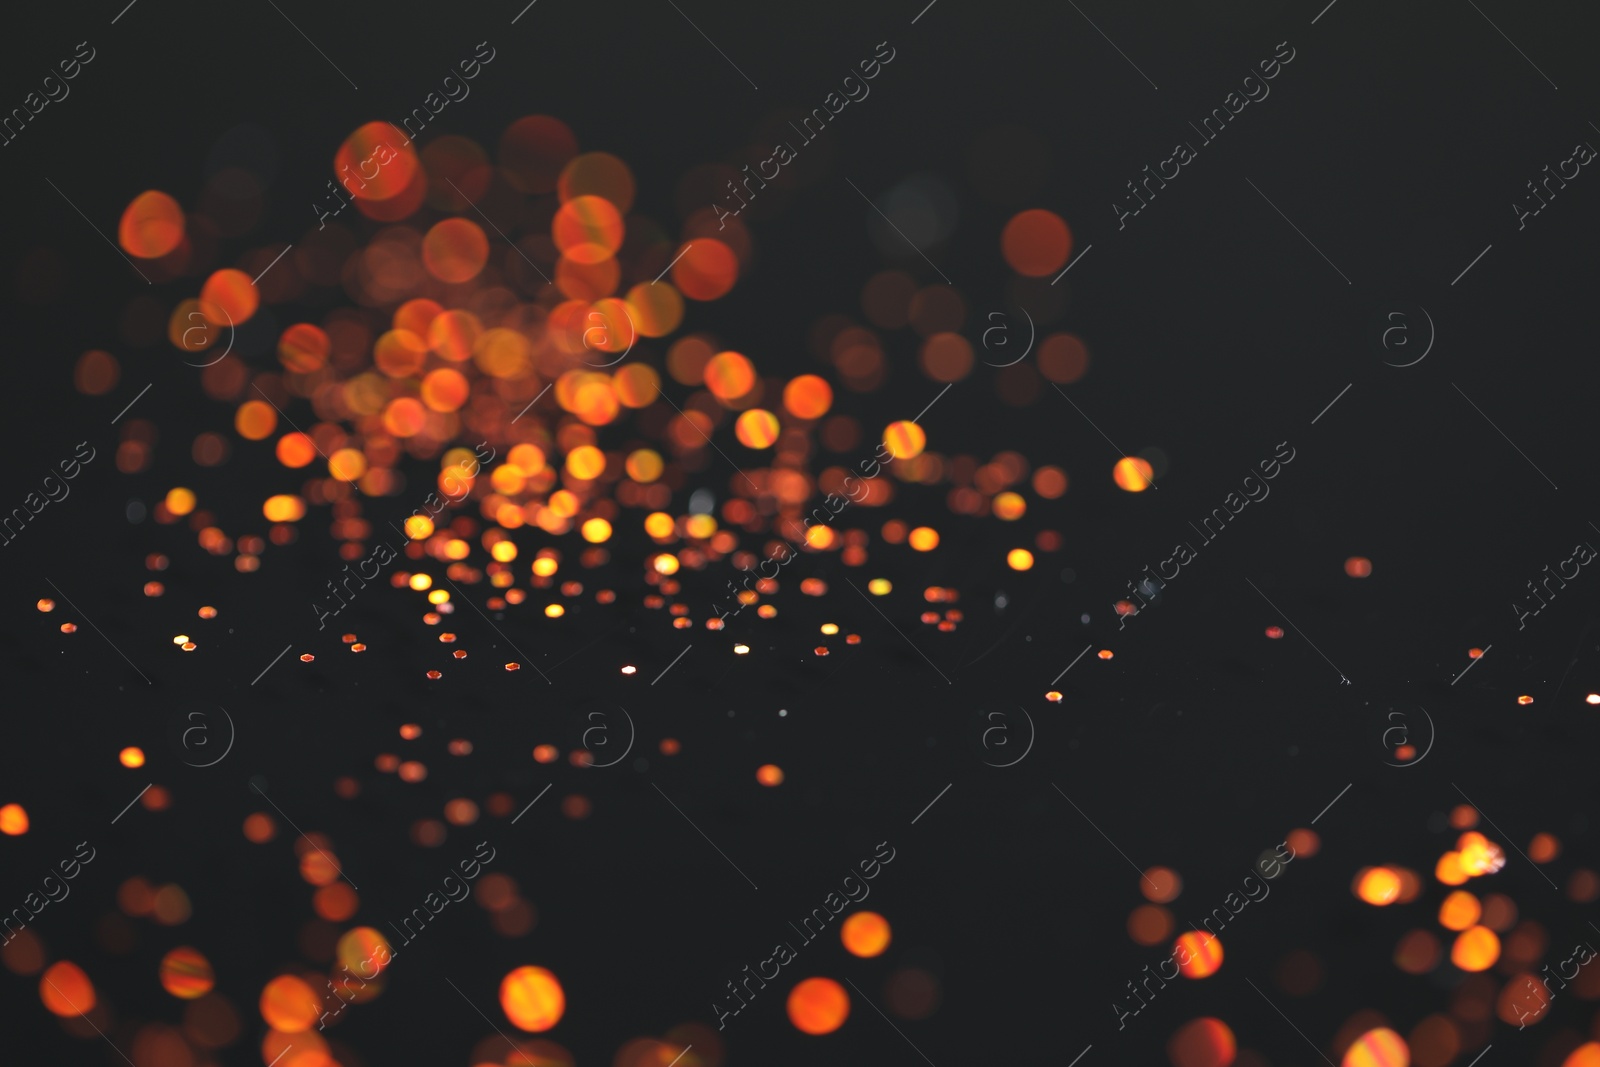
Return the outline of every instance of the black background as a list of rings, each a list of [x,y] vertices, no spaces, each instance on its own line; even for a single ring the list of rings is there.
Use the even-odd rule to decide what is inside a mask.
[[[4,842],[0,882],[7,908],[85,837],[102,855],[35,927],[54,955],[83,963],[124,1027],[179,1015],[154,976],[162,952],[186,942],[206,952],[247,1027],[218,1062],[255,1063],[260,985],[287,964],[310,904],[285,835],[254,847],[238,831],[261,785],[302,828],[329,834],[374,926],[408,910],[485,837],[541,914],[528,938],[500,939],[477,907],[453,909],[396,964],[389,990],[334,1031],[367,1061],[461,1063],[489,1030],[445,977],[499,1022],[498,979],[523,962],[551,967],[566,985],[568,1014],[550,1035],[587,1063],[607,1062],[626,1039],[713,1017],[708,1003],[883,840],[898,850],[870,898],[896,931],[887,955],[862,962],[819,940],[725,1034],[729,1063],[916,1062],[1015,1061],[1153,1062],[1178,1024],[1212,1013],[1271,1064],[1309,1063],[1356,1010],[1375,1008],[1402,1032],[1446,1004],[1458,972],[1413,979],[1389,961],[1404,929],[1433,926],[1437,883],[1415,904],[1374,910],[1348,892],[1357,867],[1398,861],[1426,874],[1452,838],[1438,818],[1468,794],[1499,827],[1510,862],[1491,882],[1549,930],[1554,954],[1583,937],[1594,910],[1565,900],[1514,850],[1545,829],[1565,843],[1552,877],[1593,863],[1590,687],[1600,682],[1588,573],[1519,633],[1510,601],[1594,531],[1592,282],[1597,200],[1587,171],[1520,232],[1510,205],[1538,173],[1595,134],[1594,18],[1578,4],[1370,3],[1305,4],[1083,5],[1157,90],[1069,4],[907,6],[679,4],[761,88],[753,89],[670,4],[540,1],[512,27],[518,4],[279,5],[358,85],[354,90],[270,4],[138,3],[112,26],[118,4],[55,6],[21,15],[1,42],[7,108],[86,38],[99,55],[0,157],[6,180],[6,509],[85,439],[100,455],[0,560],[9,705],[0,792],[30,809],[33,832]],[[674,183],[694,165],[737,156],[764,115],[814,105],[883,39],[898,56],[819,141],[823,172],[751,216],[758,260],[730,296],[689,314],[781,377],[817,369],[805,333],[823,313],[858,314],[861,283],[892,263],[936,282],[920,257],[888,261],[870,239],[873,197],[915,173],[938,174],[959,193],[960,221],[948,243],[923,249],[967,296],[969,339],[1008,294],[997,234],[1015,210],[1046,206],[1069,220],[1081,255],[1056,325],[1084,336],[1095,358],[1085,380],[1020,410],[1001,402],[982,363],[923,419],[933,449],[986,457],[1005,447],[1069,470],[1073,489],[1015,525],[950,516],[939,489],[902,488],[891,511],[939,526],[945,544],[929,557],[877,543],[861,572],[809,557],[785,575],[778,619],[700,628],[729,566],[683,576],[695,630],[640,607],[639,542],[620,539],[608,574],[618,605],[587,604],[556,626],[509,614],[503,631],[553,678],[501,671],[506,641],[465,605],[450,622],[474,657],[448,662],[410,594],[379,588],[351,610],[369,654],[352,658],[303,606],[339,565],[317,514],[253,576],[199,550],[187,525],[129,524],[124,506],[188,484],[230,533],[261,532],[260,499],[297,481],[245,441],[222,468],[197,469],[187,451],[197,432],[231,433],[232,406],[211,401],[173,349],[119,347],[117,315],[148,288],[49,182],[112,237],[123,206],[148,187],[194,203],[212,143],[240,122],[264,126],[281,149],[266,221],[232,252],[297,239],[338,142],[361,122],[404,114],[483,39],[498,58],[427,133],[462,133],[487,146],[519,115],[551,113],[634,168],[641,209],[672,231]],[[1179,928],[1235,888],[1253,860],[1354,785],[1316,825],[1324,843],[1224,934],[1228,964],[1211,980],[1174,985],[1119,1033],[1109,1004],[1158,952],[1131,945],[1123,929],[1142,867],[1162,862],[1185,876]],[[800,1035],[781,1008],[788,983],[813,973],[851,979],[881,1005],[883,980],[903,964],[935,972],[943,1003],[927,1021],[889,1023],[861,1001],[835,1036]],[[1297,452],[1272,489],[1120,634],[1109,605],[1283,440]],[[1220,138],[1120,232],[1110,203],[1284,40],[1297,57]],[[196,913],[176,930],[141,924],[137,950],[114,958],[93,946],[92,926],[131,874],[185,885]],[[529,761],[533,743],[569,745],[586,709],[620,705],[634,717],[646,766],[587,770]],[[72,1039],[40,1008],[33,980],[5,974],[0,1011],[14,1047],[43,1062],[123,1062],[104,1042]],[[551,781],[556,788],[514,827],[492,817],[429,851],[411,845],[407,828],[453,797],[509,789],[522,805]],[[840,401],[870,426],[910,417],[938,393],[901,334],[885,389]],[[237,748],[216,768],[186,768],[166,738],[172,717],[221,704],[238,724]],[[1426,706],[1438,741],[1420,766],[1386,767],[1384,701]],[[1530,1064],[1558,1029],[1587,1030],[1590,1010],[1570,996],[1535,1030],[1494,1025],[1495,1060]],[[1038,727],[1033,752],[1009,770],[984,766],[982,712],[1022,708]],[[154,462],[137,476],[116,472],[114,415],[149,381],[135,413],[162,428]],[[1416,367],[1384,366],[1385,312],[1426,307],[1438,342]],[[410,787],[371,769],[403,721],[423,722],[428,781]],[[1119,450],[1159,448],[1171,459],[1158,491],[1126,495],[1108,477]],[[91,346],[117,353],[123,384],[98,399],[72,390],[72,363]],[[1271,982],[1279,958],[1303,946],[1322,959],[1324,987],[1294,999]],[[1018,149],[1019,192],[994,200],[974,186],[972,156]],[[917,623],[926,584],[957,586],[967,619],[950,635]],[[1020,576],[1002,558],[1044,527],[1062,531],[1066,547]],[[896,584],[881,606],[932,665],[845,584],[881,574]],[[152,779],[173,791],[173,808],[109,819]],[[866,638],[821,660],[809,653],[823,620]],[[594,800],[589,820],[562,819],[555,800],[574,791]],[[657,792],[678,804],[758,887],[754,890]],[[81,610],[34,611],[52,580]],[[777,791],[755,785],[753,767],[772,761],[789,775]],[[713,456],[696,483],[722,491],[730,469]],[[1084,657],[1043,701],[1050,682],[1089,643],[1116,658]],[[792,594],[811,572],[831,581],[822,601]],[[152,754],[145,771],[116,766],[126,743]],[[183,278],[154,294],[170,307],[198,284]],[[332,794],[343,773],[363,780],[355,802]],[[1350,555],[1375,561],[1365,582],[1343,574]],[[470,760],[444,754],[450,737],[473,739]],[[1454,686],[1472,645],[1490,653]]]

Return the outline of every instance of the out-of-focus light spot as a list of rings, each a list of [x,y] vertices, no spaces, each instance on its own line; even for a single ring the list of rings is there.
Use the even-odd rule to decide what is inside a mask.
[[[1535,834],[1527,849],[1529,858],[1536,863],[1547,863],[1553,860],[1560,854],[1561,848],[1560,841],[1553,835],[1543,832]]]
[[[1275,625],[1266,627],[1265,634],[1267,638],[1276,640],[1280,639],[1284,636],[1284,632],[1282,628]]]
[[[1473,926],[1459,933],[1451,950],[1450,961],[1461,970],[1472,972],[1487,970],[1500,956],[1500,940],[1494,932],[1483,926]]]
[[[747,655],[750,651],[750,646],[741,643],[734,646],[733,650],[736,655]]]
[[[1072,238],[1069,228],[1059,215],[1045,209],[1030,209],[1018,213],[1008,221],[1001,234],[1002,253],[1008,265],[1019,274],[1030,277],[1043,277],[1053,274],[1066,264],[1072,248]]]
[[[182,946],[171,950],[163,958],[160,964],[160,978],[163,988],[172,995],[181,999],[191,1000],[203,996],[213,988],[215,979],[212,966],[204,955],[192,947]]]
[[[561,617],[565,614],[565,610],[564,606],[558,603],[551,603],[545,607],[544,614],[551,619]]]
[[[1220,940],[1213,935],[1191,931],[1180,935],[1174,944],[1174,955],[1182,975],[1192,979],[1203,979],[1215,973],[1223,963],[1223,950]]]
[[[262,509],[263,515],[268,521],[276,523],[286,523],[298,521],[305,516],[306,508],[305,501],[296,495],[279,494],[269,497],[263,504]]]
[[[920,552],[926,552],[931,551],[939,545],[940,537],[936,530],[929,527],[917,527],[908,534],[908,542],[913,549]]]
[[[1144,871],[1139,881],[1139,889],[1146,899],[1156,903],[1167,903],[1177,898],[1182,889],[1182,879],[1174,870],[1160,866],[1154,866]]]
[[[1097,654],[1098,658],[1102,660],[1110,660],[1115,656],[1111,649],[1101,649]]]
[[[889,580],[881,578],[875,578],[868,582],[868,590],[872,595],[879,596],[883,596],[892,591],[892,585]]]
[[[814,1035],[830,1033],[842,1026],[851,1011],[848,993],[835,980],[821,977],[813,977],[801,981],[790,991],[786,1006],[791,1023],[802,1032]]]
[[[1061,703],[1063,699],[1063,695],[1061,692],[1052,690],[1045,693],[1045,698],[1052,703]]]
[[[1436,865],[1435,872],[1436,879],[1446,885],[1462,885],[1468,880],[1469,876],[1462,866],[1459,852],[1449,851],[1442,855]]]
[[[47,613],[55,610],[55,602],[47,598],[42,598],[36,603],[37,609],[41,612]],[[1598,702],[1591,699],[1591,703]]]
[[[555,1026],[565,1011],[565,997],[562,987],[554,974],[545,968],[533,966],[522,966],[508,973],[502,981],[499,993],[501,1006],[508,1019],[520,1029],[529,1032],[543,1032]]]
[[[997,495],[992,502],[992,511],[997,518],[1006,521],[1014,521],[1021,518],[1026,512],[1026,501],[1019,495],[1012,492],[1004,492]]]
[[[1574,1049],[1562,1063],[1560,1067],[1600,1067],[1600,1043],[1592,1042],[1587,1042]]]
[[[315,991],[304,980],[292,975],[282,975],[268,982],[261,993],[259,1009],[263,1018],[273,1029],[287,1033],[300,1033],[310,1029],[322,1013],[323,1007]]]
[[[145,760],[145,754],[139,747],[130,746],[123,748],[119,754],[119,761],[124,767],[131,768],[143,767]]]
[[[605,518],[596,517],[585,521],[581,528],[581,535],[587,542],[599,544],[609,540],[612,534],[612,526]]]
[[[892,422],[884,432],[884,442],[893,457],[899,460],[911,460],[922,454],[926,444],[926,434],[916,422],[907,420]]]
[[[1470,877],[1477,877],[1500,870],[1506,863],[1504,851],[1480,833],[1470,831],[1461,835],[1457,843],[1460,867]]]
[[[1443,927],[1454,931],[1463,931],[1477,923],[1482,913],[1480,902],[1474,895],[1465,891],[1458,890],[1449,894],[1441,904],[1438,916],[1438,920]]]
[[[424,573],[416,573],[411,576],[408,583],[410,588],[415,591],[424,591],[430,589],[432,585],[432,577]]]
[[[1344,564],[1344,568],[1347,575],[1352,578],[1365,578],[1371,575],[1372,569],[1371,561],[1363,557],[1349,557]]]
[[[1534,698],[1529,695],[1521,695],[1517,697],[1517,703],[1524,706],[1532,704],[1534,702]]]
[[[86,1014],[96,1006],[96,994],[93,984],[81,968],[69,961],[61,960],[50,966],[41,977],[39,988],[41,999],[47,1010],[60,1017],[71,1017]]]
[[[184,239],[185,219],[182,209],[172,197],[160,191],[149,190],[136,197],[124,211],[119,224],[119,242],[123,250],[134,257],[144,259],[158,259],[175,250]]]
[[[1234,1062],[1237,1050],[1236,1040],[1232,1031],[1222,1020],[1211,1017],[1193,1019],[1178,1029],[1167,1042],[1167,1053],[1174,1067],[1230,1067]]]
[[[655,571],[663,575],[675,575],[679,569],[680,561],[674,554],[664,553],[655,557],[653,566]]]
[[[1127,923],[1127,928],[1130,938],[1138,944],[1148,946],[1160,944],[1170,937],[1173,927],[1173,916],[1166,908],[1151,903],[1136,907],[1130,914]]]
[[[1017,571],[1025,571],[1031,569],[1034,563],[1034,558],[1031,552],[1023,548],[1016,548],[1009,551],[1007,555],[1007,563],[1010,568]]]
[[[814,420],[822,417],[832,407],[833,391],[828,382],[818,375],[800,375],[792,380],[785,386],[783,394],[784,407],[798,419]]]
[[[780,426],[777,417],[772,413],[763,409],[755,408],[743,412],[736,421],[735,432],[737,439],[749,449],[763,449],[771,447],[778,439]]]
[[[196,505],[196,496],[190,489],[180,487],[171,490],[166,494],[165,503],[168,510],[174,515],[183,516],[190,514]]]
[[[1128,492],[1142,492],[1151,485],[1153,477],[1153,469],[1150,463],[1138,457],[1124,457],[1118,461],[1113,470],[1113,480],[1118,487]]]
[[[853,914],[845,920],[840,929],[841,940],[846,950],[857,957],[870,958],[881,955],[889,946],[892,934],[890,924],[882,915],[869,911],[861,911]]]
[[[764,786],[774,787],[784,782],[784,773],[781,768],[774,764],[766,764],[758,768],[756,775],[758,782]]]
[[[1400,894],[1401,881],[1396,872],[1386,867],[1374,867],[1359,873],[1356,879],[1355,892],[1360,899],[1375,906],[1386,906],[1394,902]]]
[[[0,832],[8,836],[19,836],[27,833],[30,825],[29,816],[22,805],[15,803],[9,803],[0,808]]]
[[[1438,964],[1441,948],[1436,936],[1425,930],[1413,930],[1404,935],[1397,944],[1393,958],[1396,966],[1408,974],[1419,975],[1429,972]]]
[[[1341,1062],[1341,1067],[1406,1067],[1410,1061],[1410,1051],[1404,1039],[1391,1029],[1381,1027],[1364,1032],[1347,1050]]]

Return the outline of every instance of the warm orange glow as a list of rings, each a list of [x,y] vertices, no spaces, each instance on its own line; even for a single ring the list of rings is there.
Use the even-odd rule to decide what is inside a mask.
[[[787,1000],[787,1013],[793,1025],[802,1032],[814,1035],[830,1033],[842,1026],[850,1013],[850,1000],[843,987],[831,978],[814,977],[803,980],[792,989]]]
[[[298,1033],[308,1030],[316,1023],[323,1009],[317,994],[307,982],[292,975],[282,975],[266,983],[259,1001],[259,1008],[263,1018],[273,1029],[288,1033]]]
[[[853,955],[864,958],[876,957],[885,951],[891,940],[891,926],[881,914],[869,911],[860,911],[849,916],[840,927],[842,945]]]
[[[1168,1041],[1167,1052],[1174,1067],[1229,1067],[1235,1060],[1237,1047],[1235,1037],[1230,1028],[1218,1018],[1205,1017],[1192,1020],[1178,1029]]]
[[[1113,479],[1118,487],[1129,492],[1142,492],[1151,485],[1153,478],[1153,467],[1146,461],[1137,457],[1124,457],[1114,466]]]
[[[689,241],[673,254],[678,257],[671,270],[672,282],[686,298],[698,301],[714,300],[726,294],[738,280],[739,264],[732,250],[720,241],[710,238],[698,238]]]
[[[1499,938],[1494,932],[1483,926],[1472,926],[1460,933],[1451,949],[1451,962],[1462,970],[1472,972],[1487,970],[1499,957],[1501,948]]]
[[[234,268],[215,271],[202,287],[200,296],[201,308],[207,320],[220,327],[241,325],[253,317],[259,306],[259,294],[249,275]]]
[[[1355,890],[1357,896],[1365,902],[1377,906],[1385,906],[1391,904],[1399,897],[1401,888],[1401,879],[1395,871],[1386,867],[1375,867],[1366,870],[1358,875]]]
[[[1033,209],[1019,213],[1011,218],[1002,231],[1001,246],[1006,263],[1018,273],[1031,277],[1041,277],[1053,274],[1065,265],[1072,249],[1071,233],[1065,222],[1053,212],[1041,209]]]
[[[828,382],[819,376],[808,374],[793,378],[785,387],[783,395],[783,406],[796,418],[810,420],[821,418],[831,407],[833,400],[833,391]]]
[[[773,787],[782,783],[784,779],[784,773],[781,768],[774,764],[766,764],[758,768],[756,775],[758,782],[764,786]]]
[[[1465,883],[1469,877],[1461,865],[1459,852],[1451,851],[1442,855],[1436,865],[1435,874],[1436,879],[1445,885],[1460,885]]]
[[[724,351],[713,357],[705,366],[704,375],[705,386],[714,396],[723,401],[735,400],[748,394],[755,385],[756,377],[754,366],[745,355],[732,351]]]
[[[1009,551],[1007,555],[1007,564],[1014,571],[1028,571],[1034,566],[1034,556],[1029,550],[1022,548],[1016,548]]]
[[[923,453],[926,443],[926,434],[917,423],[907,420],[901,420],[890,424],[884,431],[884,442],[894,459],[905,460],[913,459]]]
[[[917,527],[908,534],[908,542],[913,549],[920,552],[926,552],[931,551],[938,546],[940,540],[938,532],[929,527]]]
[[[1223,950],[1220,940],[1212,935],[1192,931],[1180,935],[1174,946],[1174,957],[1183,976],[1194,979],[1202,979],[1215,973],[1223,963]]]
[[[1438,920],[1443,927],[1455,931],[1463,931],[1477,923],[1483,911],[1479,901],[1473,894],[1459,890],[1449,894],[1440,906]]]
[[[27,833],[30,823],[29,817],[24,807],[16,803],[9,803],[0,808],[0,832],[8,836],[19,836]]]
[[[118,235],[121,248],[130,255],[142,259],[158,259],[173,251],[184,240],[185,218],[182,209],[173,198],[162,192],[151,190],[138,195],[126,208],[120,220]]]
[[[172,995],[181,999],[191,1000],[203,996],[211,990],[215,983],[213,968],[204,955],[192,947],[183,946],[171,950],[163,958],[160,965],[160,979],[164,989]]]
[[[443,220],[433,226],[422,240],[422,261],[431,275],[446,283],[463,283],[471,280],[479,274],[487,263],[489,252],[488,240],[482,229],[472,220],[458,217]]]
[[[129,768],[138,768],[143,766],[145,762],[145,753],[135,745],[123,748],[119,754],[119,760],[122,766]]]
[[[1592,1042],[1587,1042],[1572,1051],[1562,1063],[1560,1067],[1600,1067],[1600,1043]]]
[[[545,968],[533,966],[522,966],[508,973],[502,981],[499,994],[501,1006],[507,1017],[518,1028],[528,1032],[542,1032],[550,1029],[558,1023],[565,1011],[565,996],[562,987],[554,974]]]
[[[1353,578],[1367,578],[1372,572],[1372,565],[1370,560],[1363,557],[1350,557],[1345,561],[1344,568],[1347,575]]]
[[[93,984],[83,970],[74,963],[63,960],[50,966],[41,976],[39,990],[42,1002],[51,1013],[61,1017],[71,1017],[90,1012],[96,1005],[96,994]]]
[[[1410,1053],[1406,1042],[1393,1030],[1381,1027],[1366,1031],[1350,1046],[1342,1060],[1341,1067],[1407,1067],[1410,1062]]]
[[[747,447],[753,449],[763,449],[771,447],[777,440],[779,433],[779,423],[777,417],[770,412],[759,408],[744,411],[735,422],[735,434],[739,441]]]
[[[1154,866],[1144,871],[1139,881],[1139,889],[1146,899],[1156,903],[1168,903],[1177,898],[1182,891],[1182,879],[1174,870],[1161,866]]]

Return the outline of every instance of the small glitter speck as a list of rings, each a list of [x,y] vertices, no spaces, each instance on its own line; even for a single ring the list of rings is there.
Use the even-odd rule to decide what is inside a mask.
[[[302,662],[309,663],[314,661],[315,657],[313,654],[308,653],[302,654],[300,658]]]
[[[462,659],[466,658],[468,654],[465,650],[455,650],[453,653],[454,658],[458,659]]]
[[[509,662],[504,665],[507,671],[515,671],[520,669],[520,664],[513,662]]]
[[[431,680],[437,680],[443,676],[438,670],[429,670],[425,676]]]

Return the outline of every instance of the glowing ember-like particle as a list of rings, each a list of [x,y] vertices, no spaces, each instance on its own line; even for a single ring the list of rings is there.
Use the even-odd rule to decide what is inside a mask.
[[[1460,885],[1465,883],[1470,876],[1462,867],[1460,853],[1456,851],[1449,851],[1442,855],[1436,865],[1435,874],[1436,879],[1445,885]]]
[[[520,664],[513,662],[504,664],[506,671],[514,671],[520,669]]]
[[[76,632],[77,628],[75,624],[69,622],[61,624],[60,631],[65,634],[72,634]]]
[[[884,442],[893,457],[900,460],[911,460],[922,454],[926,445],[926,434],[915,421],[901,420],[890,424],[884,431]]]
[[[452,654],[454,658],[459,659],[467,658],[468,654],[465,650],[455,650]]]
[[[1460,889],[1449,894],[1439,907],[1438,920],[1443,927],[1455,931],[1463,931],[1478,923],[1482,910],[1479,900],[1472,894]]]
[[[1590,692],[1585,698],[1585,702],[1590,705],[1600,705],[1600,693],[1594,693]],[[41,610],[50,610],[48,609],[41,608]],[[41,601],[41,604],[46,602]]]
[[[781,768],[774,764],[767,764],[757,768],[756,777],[759,783],[765,786],[774,787],[782,783],[784,779],[784,773]]]
[[[41,612],[49,613],[55,609],[55,602],[47,598],[42,598],[37,603],[37,609]],[[1591,703],[1600,702],[1596,700],[1591,700]]]
[[[1562,1063],[1560,1067],[1600,1067],[1600,1043],[1592,1042],[1587,1042],[1574,1049]]]
[[[562,617],[565,613],[565,607],[558,603],[550,603],[544,610],[544,614],[551,619]]]
[[[881,578],[876,578],[868,581],[868,592],[876,596],[883,596],[892,591],[892,585],[889,580]]]
[[[1470,877],[1476,877],[1500,870],[1506,862],[1503,850],[1480,833],[1470,831],[1460,836],[1457,845],[1460,867]]]
[[[714,300],[726,294],[737,281],[739,266],[735,253],[725,244],[712,238],[698,238],[686,242],[682,249],[673,253],[676,258],[671,267],[672,283],[686,298],[698,301]]]
[[[1560,841],[1555,836],[1545,832],[1539,832],[1532,838],[1527,851],[1528,857],[1536,863],[1548,863],[1557,857],[1560,853],[1561,848]]]
[[[1408,743],[1402,745],[1395,749],[1394,756],[1402,762],[1407,762],[1416,757],[1417,752],[1416,747]]]
[[[8,836],[19,836],[24,834],[28,831],[30,823],[29,817],[24,807],[16,803],[9,803],[0,808],[0,832]]]
[[[1144,459],[1136,457],[1124,457],[1118,461],[1113,470],[1113,479],[1116,485],[1125,491],[1135,493],[1145,491],[1153,482],[1153,467]]]
[[[1061,703],[1063,699],[1063,695],[1061,692],[1052,690],[1047,692],[1045,695],[1046,700],[1053,703]]]
[[[829,649],[825,646],[816,646],[814,649],[814,654],[820,657],[829,655]]]
[[[1215,973],[1223,963],[1223,950],[1219,939],[1212,935],[1191,931],[1179,936],[1174,945],[1174,957],[1183,976],[1194,979],[1203,979]]]
[[[1234,1062],[1237,1051],[1236,1039],[1230,1028],[1218,1018],[1202,1017],[1190,1021],[1178,1029],[1167,1042],[1167,1053],[1174,1067],[1228,1067]]]
[[[801,981],[790,991],[786,1006],[791,1023],[802,1032],[814,1035],[830,1033],[842,1026],[850,1013],[850,1002],[847,993],[835,980],[821,977],[813,977]]]
[[[1372,569],[1371,561],[1363,557],[1355,556],[1347,559],[1344,564],[1344,568],[1347,575],[1352,578],[1365,578],[1371,575]]]
[[[734,645],[733,652],[737,655],[747,655],[750,651],[750,647],[743,643]]]
[[[1517,703],[1524,706],[1532,704],[1534,702],[1534,698],[1529,695],[1520,695],[1517,699]]]
[[[652,568],[658,573],[665,575],[672,575],[678,572],[680,564],[678,557],[669,553],[664,553],[655,557]]]
[[[304,980],[292,975],[281,975],[266,984],[260,997],[259,1009],[263,1018],[273,1029],[287,1033],[299,1033],[310,1029],[322,1013],[323,1007],[317,994]]]
[[[1026,571],[1032,568],[1034,561],[1033,553],[1023,548],[1016,548],[1009,551],[1006,558],[1008,566],[1017,571]]]
[[[172,643],[180,646],[189,640],[188,636],[183,634],[173,636]]]
[[[783,398],[784,407],[796,418],[810,420],[821,418],[831,407],[833,399],[833,390],[826,380],[816,375],[806,374],[793,379],[784,387]]]
[[[1029,209],[1014,215],[1006,224],[1001,235],[1001,249],[1007,264],[1017,273],[1030,277],[1043,277],[1053,274],[1066,264],[1072,248],[1072,237],[1068,226],[1056,213],[1043,209]]]
[[[1410,1051],[1405,1041],[1394,1031],[1383,1026],[1365,1032],[1349,1047],[1342,1060],[1341,1067],[1407,1067],[1410,1061]]]
[[[358,653],[366,651],[368,647],[366,644],[357,642],[350,646],[350,651],[353,653]]]
[[[181,999],[191,1000],[203,996],[211,990],[216,982],[212,966],[204,955],[192,947],[182,946],[171,950],[163,958],[160,964],[160,981],[168,993]]]
[[[164,595],[165,588],[162,582],[151,581],[144,584],[143,591],[147,597],[159,597]]]
[[[1494,932],[1483,926],[1472,926],[1460,933],[1451,949],[1450,961],[1461,970],[1474,972],[1486,970],[1496,962],[1500,955],[1500,940]]]
[[[917,527],[908,534],[908,542],[913,549],[920,552],[926,552],[931,551],[939,545],[940,537],[936,530],[929,527]]]
[[[96,1006],[96,994],[93,985],[81,968],[69,961],[62,960],[50,966],[41,977],[39,988],[42,1003],[51,1013],[61,1017],[84,1015]]]
[[[426,672],[426,677],[431,680],[437,680],[443,676],[438,670],[430,670]]]
[[[870,958],[881,955],[891,942],[891,926],[881,914],[869,911],[860,911],[849,916],[840,927],[841,940],[846,950],[857,957]]]
[[[859,635],[853,634],[849,634],[845,636],[847,645],[859,645],[862,639]]]
[[[135,745],[123,748],[119,754],[119,761],[124,767],[131,768],[143,767],[145,760],[145,753]]]
[[[544,967],[522,966],[508,973],[502,981],[499,994],[501,1006],[507,1017],[518,1028],[528,1032],[541,1032],[553,1028],[563,1015],[565,1007],[564,991],[555,975]]]
[[[1470,648],[1468,654],[1470,659],[1475,659],[1480,658],[1484,653],[1482,649],[1476,648]]]
[[[315,660],[314,654],[306,653],[299,657],[302,662],[309,663]]]
[[[703,371],[705,387],[721,401],[733,401],[745,396],[754,388],[757,378],[754,366],[747,357],[737,351],[723,351],[708,361]]]
[[[1096,655],[1102,660],[1109,660],[1113,658],[1114,654],[1110,649],[1102,649]]]
[[[1274,625],[1266,628],[1265,635],[1270,639],[1281,639],[1284,635],[1284,630],[1280,627]]]
[[[390,944],[381,932],[372,927],[358,926],[347,931],[338,940],[335,953],[338,963],[349,972],[368,977],[381,972],[387,967],[393,954]]]
[[[119,244],[128,254],[141,259],[159,259],[176,249],[184,240],[185,218],[182,209],[172,197],[160,191],[149,190],[136,197],[124,211],[119,224]]]
[[[1182,888],[1182,879],[1174,870],[1160,866],[1154,866],[1143,872],[1139,882],[1139,889],[1146,899],[1156,903],[1167,903],[1177,898]]]
[[[212,619],[217,617],[218,613],[216,608],[209,606],[202,606],[197,613],[200,618],[205,619]]]
[[[742,413],[735,422],[735,434],[738,440],[747,447],[753,449],[765,449],[771,447],[778,439],[780,426],[777,417],[769,411],[758,408],[753,408]]]
[[[1386,906],[1394,902],[1400,895],[1401,879],[1395,871],[1389,868],[1380,866],[1366,869],[1358,874],[1353,887],[1356,895],[1365,902],[1377,906]]]

